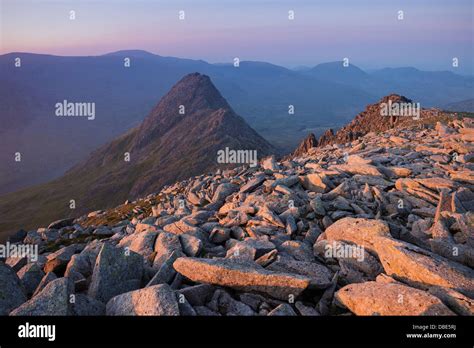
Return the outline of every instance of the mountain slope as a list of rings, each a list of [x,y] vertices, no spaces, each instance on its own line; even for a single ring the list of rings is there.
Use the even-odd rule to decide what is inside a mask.
[[[52,219],[76,215],[90,210],[107,208],[133,198],[153,192],[166,184],[217,168],[217,151],[227,148],[235,150],[256,150],[258,158],[276,152],[274,148],[245,123],[243,119],[234,112],[212,83],[209,77],[195,73],[186,76],[173,87],[161,100],[140,125],[93,152],[88,159],[72,168],[62,177],[49,183],[0,197],[0,211],[8,214],[0,217],[0,232],[24,225],[30,227],[43,223]],[[76,208],[72,211],[68,205],[71,199],[75,200]],[[185,114],[181,115],[178,109],[182,104],[185,108]],[[131,161],[125,160],[128,152]]]
[[[442,107],[445,110],[457,112],[464,112],[473,113],[474,111],[474,98],[464,100],[447,104]]]

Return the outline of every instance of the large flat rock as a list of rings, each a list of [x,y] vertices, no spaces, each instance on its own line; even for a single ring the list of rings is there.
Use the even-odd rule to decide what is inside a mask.
[[[379,176],[383,176],[383,175],[378,169],[378,168],[372,165],[368,164],[352,163],[353,164],[349,164],[333,165],[328,168],[330,169],[334,169],[338,170],[355,175],[357,174],[362,175]]]
[[[246,291],[256,291],[266,293],[273,297],[287,301],[290,295],[296,297],[310,285],[310,279],[306,277],[292,274],[269,271],[251,262],[242,262],[223,259],[178,258],[173,265],[176,271],[195,282],[211,284],[224,286]]]
[[[450,261],[434,253],[411,244],[394,239],[390,235],[388,226],[379,220],[345,218],[337,221],[325,231],[324,236],[328,241],[345,241],[359,245],[376,254],[387,274],[412,285],[419,287],[440,286],[451,288],[474,299],[474,271],[467,267],[456,262]]]
[[[365,283],[349,284],[338,291],[335,296],[338,301],[356,315],[389,315],[394,316],[425,315],[454,315],[454,313],[436,297],[424,291],[413,288],[397,283],[382,283],[370,281]]]
[[[389,228],[387,224],[380,220],[376,220],[360,218],[353,218],[347,217],[337,221],[326,229],[324,233],[325,238],[330,241],[332,240],[337,241],[346,241],[360,245],[368,249],[373,249],[376,239],[380,237],[385,237],[389,238],[391,237]]]
[[[435,286],[441,286],[453,289],[474,299],[474,271],[470,268],[456,262],[450,261],[436,254],[408,243],[389,239],[380,239],[377,243],[375,249],[378,256],[387,274],[403,281],[407,283],[422,287],[434,285]]]

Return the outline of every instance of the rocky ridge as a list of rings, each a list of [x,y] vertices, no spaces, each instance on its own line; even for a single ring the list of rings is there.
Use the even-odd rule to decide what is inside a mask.
[[[336,132],[332,129],[326,130],[317,141],[312,133],[302,142],[297,150],[293,155],[300,155],[304,149],[308,150],[308,148],[317,146],[321,147],[334,144],[342,144],[353,141],[371,132],[380,133],[391,129],[395,127],[402,127],[412,124],[415,117],[397,116],[383,116],[381,112],[383,107],[399,105],[413,105],[414,101],[403,96],[395,94],[391,94],[382,98],[379,102],[368,105],[364,111],[360,113],[348,124],[341,128]],[[436,109],[424,109],[420,107],[419,119],[438,117],[443,117],[444,113],[440,110]]]
[[[92,212],[80,218],[57,221],[47,227],[21,233],[14,237],[17,243],[29,243],[39,245],[40,255],[36,262],[11,258],[0,263],[0,313],[4,315],[253,315],[285,316],[353,315],[474,315],[474,170],[474,121],[466,119],[451,119],[448,123],[422,121],[405,124],[379,134],[371,132],[349,142],[311,148],[295,157],[279,162],[273,156],[264,160],[256,167],[237,167],[191,178],[165,187],[159,192],[110,210]]]

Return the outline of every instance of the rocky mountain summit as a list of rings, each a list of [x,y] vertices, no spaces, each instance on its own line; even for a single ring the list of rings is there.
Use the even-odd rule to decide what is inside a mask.
[[[364,111],[359,114],[348,124],[340,129],[335,134],[333,129],[329,129],[318,139],[318,146],[323,146],[333,144],[343,144],[354,140],[370,132],[381,132],[386,131],[394,127],[399,126],[407,125],[411,124],[414,118],[423,118],[440,116],[442,114],[440,110],[434,109],[420,109],[420,115],[411,116],[393,116],[383,115],[382,110],[391,106],[400,105],[404,105],[409,107],[414,105],[414,102],[406,97],[395,94],[391,94],[382,98],[378,103],[368,105]]]
[[[310,133],[300,144],[297,148],[292,154],[289,158],[293,157],[297,157],[302,155],[308,152],[311,148],[319,146],[318,145],[318,141],[313,133]]]
[[[38,245],[41,254],[35,262],[22,258],[9,258],[0,263],[0,313],[4,315],[125,315],[243,316],[398,315],[474,315],[474,309],[474,163],[474,123],[472,119],[442,118],[428,115],[417,121],[412,120],[380,133],[371,132],[345,143],[314,147],[291,158],[279,162],[273,157],[266,158],[256,167],[241,166],[195,177],[166,186],[158,192],[109,210],[92,212],[79,218],[56,221],[45,227],[18,234],[10,241]]]

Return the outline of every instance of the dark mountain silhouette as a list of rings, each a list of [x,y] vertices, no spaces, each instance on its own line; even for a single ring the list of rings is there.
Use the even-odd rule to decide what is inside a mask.
[[[208,76],[195,73],[186,76],[175,85],[159,102],[140,125],[134,128],[93,152],[88,159],[78,164],[57,180],[0,197],[0,231],[7,231],[11,228],[20,226],[31,227],[59,218],[74,216],[92,210],[112,207],[126,200],[144,196],[157,191],[163,186],[219,167],[217,160],[217,152],[227,147],[232,150],[256,150],[258,158],[276,153],[275,149],[236,114],[214,86]],[[69,209],[69,202],[72,198],[76,203],[76,210]],[[131,161],[124,160],[128,153]],[[184,115],[179,112],[184,105]]]

